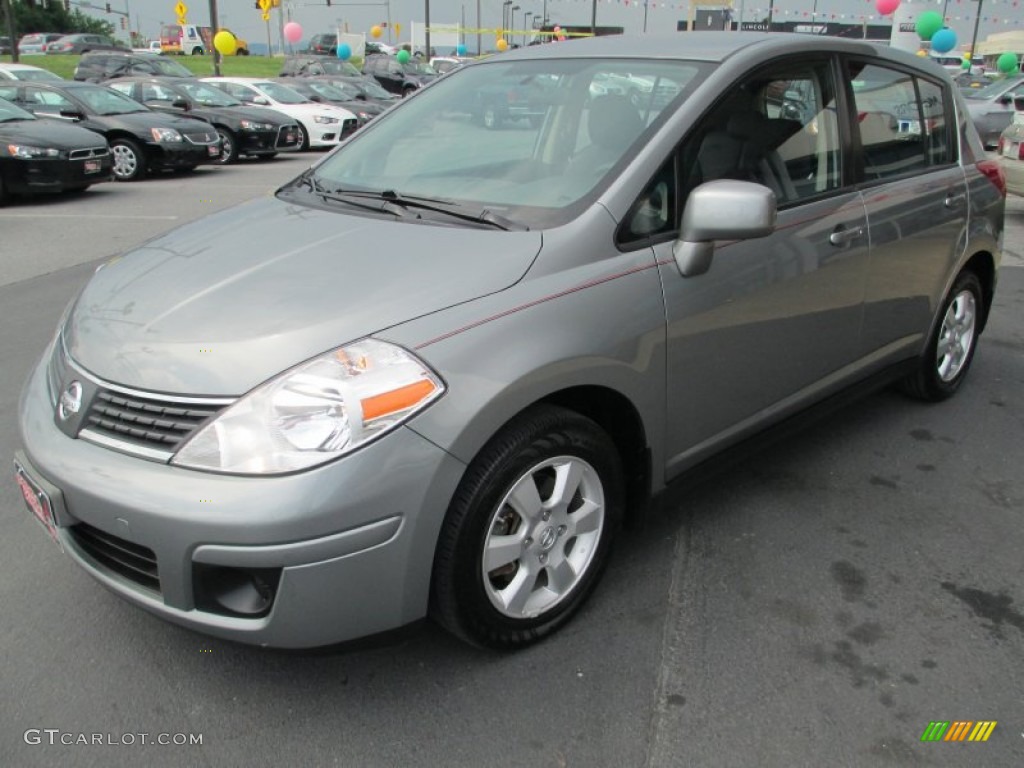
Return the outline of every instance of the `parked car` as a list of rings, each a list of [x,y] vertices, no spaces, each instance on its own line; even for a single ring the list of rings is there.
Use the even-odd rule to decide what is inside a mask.
[[[307,80],[327,83],[344,93],[349,100],[364,101],[385,109],[400,101],[401,97],[384,90],[374,78],[356,79],[333,75],[323,75],[303,78]]]
[[[439,75],[444,74],[472,60],[467,58],[453,56],[451,57],[431,57],[429,64]]]
[[[64,36],[64,33],[33,33],[22,36],[18,43],[18,49],[19,55],[29,55],[44,54],[46,46]]]
[[[34,66],[17,63],[6,63],[0,62],[0,81],[5,80],[39,81],[50,81],[65,82],[64,79],[49,70]]]
[[[150,53],[114,52],[91,52],[83,55],[77,65],[73,75],[74,80],[98,83],[115,78],[127,76],[154,76],[195,79],[195,75],[192,71],[178,62],[170,58]]]
[[[1018,90],[1024,90],[1024,75],[1016,74],[999,79],[984,87],[963,92],[971,118],[987,149],[996,149],[1001,132],[1011,123],[1013,115],[1013,95]]]
[[[282,64],[280,77],[289,77],[327,75],[342,76],[360,80],[366,80],[371,79],[349,62],[317,55],[292,55],[285,58]]]
[[[1024,196],[1024,93],[1016,96],[1014,100],[1015,112],[1012,123],[1001,134],[998,146],[999,157],[1005,179],[1008,192],[1020,196]]]
[[[77,33],[63,36],[45,46],[45,54],[83,54],[92,51],[110,50],[128,52],[128,47],[124,43],[104,35],[85,33]]]
[[[338,41],[337,34],[331,33],[315,34],[310,40],[305,53],[322,56],[335,56],[337,51]]]
[[[348,110],[356,116],[361,126],[384,111],[384,107],[379,106],[359,97],[357,89],[342,90],[328,82],[307,78],[281,78],[280,82],[293,89],[311,101],[335,105]]]
[[[706,33],[697,35],[600,37],[518,49],[456,70],[393,109],[272,195],[176,228],[99,268],[65,313],[20,397],[16,476],[30,510],[74,562],[119,596],[169,621],[224,638],[266,646],[316,647],[390,629],[428,616],[473,643],[507,649],[534,643],[567,623],[597,585],[622,522],[711,456],[816,406],[892,381],[923,401],[950,398],[963,386],[994,300],[1006,196],[999,164],[988,158],[953,83],[942,70],[887,45],[817,35]],[[453,117],[473,91],[520,85],[541,77],[556,91],[544,120],[499,135]],[[625,94],[589,95],[597,76],[627,73],[649,79],[677,96],[634,106]],[[875,108],[912,98],[918,124],[891,124]],[[767,94],[804,94],[801,110]],[[65,588],[61,569],[47,588]]]
[[[373,76],[383,88],[388,91],[404,97],[429,84],[439,77],[437,71],[422,61],[411,60],[403,64],[396,57],[388,55],[370,55],[364,60],[363,73]]]
[[[0,205],[12,195],[82,191],[95,184],[111,179],[112,159],[106,141],[92,132],[81,128],[38,119],[33,115],[0,97]]]
[[[121,78],[108,82],[107,86],[157,111],[169,114],[181,114],[204,120],[215,128],[221,140],[220,164],[229,164],[244,156],[269,158],[280,152],[296,151],[299,146],[299,131],[295,121],[282,113],[272,110],[248,107],[213,85],[196,80],[173,78]]]
[[[150,172],[160,170],[191,170],[199,165],[217,162],[220,155],[220,140],[215,129],[203,120],[161,114],[109,88],[89,83],[70,82],[58,83],[14,83],[0,80],[0,97],[10,101],[40,117],[48,117],[72,122],[104,137],[112,150],[114,178],[120,181],[132,181],[140,179]]]
[[[299,134],[299,148],[304,151],[313,148],[333,148],[357,130],[359,125],[358,118],[351,111],[331,105],[313,102],[293,89],[274,81],[255,78],[203,77],[204,82],[211,83],[246,105],[274,110],[284,114],[297,122]]]

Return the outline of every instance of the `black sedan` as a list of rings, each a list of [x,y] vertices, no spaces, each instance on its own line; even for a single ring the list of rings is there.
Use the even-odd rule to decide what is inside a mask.
[[[438,73],[426,63],[412,60],[403,63],[398,61],[396,57],[378,54],[366,56],[363,67],[363,73],[373,76],[385,90],[404,97],[409,95],[417,89],[428,85],[439,77]]]
[[[383,111],[401,100],[401,96],[386,91],[374,78],[356,79],[331,75],[305,77],[304,80],[328,83],[344,93],[352,101],[362,101],[379,106]]]
[[[201,164],[218,162],[220,155],[220,139],[215,129],[207,122],[188,117],[166,115],[152,110],[120,93],[103,86],[77,82],[49,83],[47,82],[0,82],[0,96],[37,115],[71,121],[106,138],[113,154],[115,179],[122,181],[136,180],[155,170],[190,170]]]
[[[25,195],[29,194],[85,190],[90,185],[110,180],[112,171],[112,158],[106,141],[92,132],[78,127],[38,119],[30,113],[5,100],[0,98],[0,205],[12,194]]]
[[[200,81],[169,78],[148,77],[144,78],[120,78],[107,82],[107,86],[157,111],[201,119],[211,124],[220,136],[222,142],[220,160],[222,164],[234,163],[240,156],[272,157],[279,152],[299,150],[299,130],[295,120],[277,111],[247,106],[218,88]]]
[[[354,89],[349,91],[343,90],[328,82],[309,78],[290,77],[277,79],[314,102],[333,104],[345,108],[357,116],[360,127],[384,111],[384,108],[363,99],[358,99],[358,91]]]

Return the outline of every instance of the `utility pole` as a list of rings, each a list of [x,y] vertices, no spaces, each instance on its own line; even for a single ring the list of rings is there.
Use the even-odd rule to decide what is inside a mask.
[[[11,0],[0,0],[3,5],[5,24],[12,43],[12,62],[16,63],[19,61],[17,41],[18,37],[15,26]]]
[[[972,66],[976,55],[976,47],[979,25],[982,9],[983,0],[977,0],[978,4],[976,17],[973,32],[971,46],[971,59],[970,59]]]

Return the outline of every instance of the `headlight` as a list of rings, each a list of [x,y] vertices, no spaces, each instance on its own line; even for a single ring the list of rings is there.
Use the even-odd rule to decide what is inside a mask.
[[[28,145],[8,144],[6,148],[11,157],[22,159],[28,159],[46,157],[59,157],[61,153],[59,150],[52,148],[45,148]]]
[[[169,128],[151,128],[151,135],[155,141],[163,143],[173,143],[182,141],[182,135],[176,130]]]
[[[269,123],[259,122],[244,119],[240,121],[240,127],[242,130],[261,131],[272,130],[275,126]]]
[[[333,124],[339,122],[339,118],[330,116],[322,115],[314,115],[314,122],[321,124]]]
[[[357,112],[357,116],[362,122],[367,122],[374,116],[369,113],[365,112]]]
[[[366,339],[323,354],[264,383],[236,402],[193,436],[173,457],[172,464],[198,469],[245,474],[276,474],[309,468],[347,454],[396,427],[444,393],[445,387],[441,379],[410,353],[389,343]]]

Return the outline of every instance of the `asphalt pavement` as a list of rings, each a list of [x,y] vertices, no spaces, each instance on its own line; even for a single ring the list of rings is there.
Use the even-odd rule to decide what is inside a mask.
[[[26,510],[11,476],[1,484],[0,597],[0,766],[554,766],[666,768],[677,766],[1015,766],[1024,764],[1024,476],[1019,470],[1024,401],[1024,200],[1014,197],[1008,206],[1005,260],[993,313],[964,389],[948,403],[924,406],[891,391],[877,393],[686,486],[642,530],[625,533],[601,586],[577,618],[555,637],[525,651],[506,656],[468,648],[428,623],[365,644],[300,653],[272,651],[219,641],[164,623],[109,594],[61,554]],[[18,392],[64,306],[102,259],[203,214],[270,191],[318,157],[303,155],[127,184],[103,184],[77,197],[17,203],[0,212],[0,467],[12,465]],[[921,742],[932,721],[997,721],[987,743]]]

